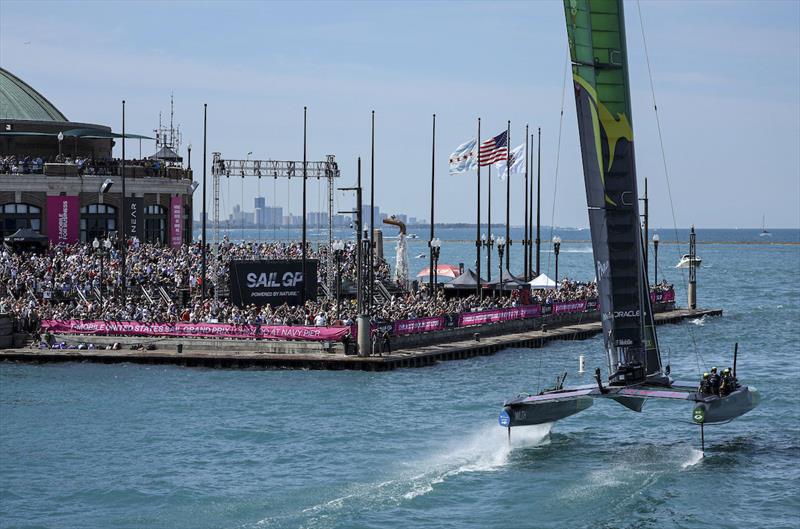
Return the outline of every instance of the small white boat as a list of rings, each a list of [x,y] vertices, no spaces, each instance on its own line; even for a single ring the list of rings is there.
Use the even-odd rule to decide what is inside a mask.
[[[772,235],[767,229],[766,231],[765,220],[765,216],[766,215],[762,216],[762,230],[760,234],[758,235],[761,237],[771,237]]]
[[[418,259],[423,259],[427,257],[426,254],[420,254],[415,257]]]
[[[407,238],[412,239],[417,239],[418,237],[418,235],[414,233],[411,233],[407,235]]]
[[[680,260],[678,264],[674,268],[680,268],[684,269],[689,268],[691,259],[689,254],[685,254]],[[701,266],[702,260],[699,256],[694,256],[694,265],[696,268]]]

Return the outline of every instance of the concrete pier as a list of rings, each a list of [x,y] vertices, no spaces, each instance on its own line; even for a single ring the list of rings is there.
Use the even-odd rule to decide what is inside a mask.
[[[507,348],[539,348],[553,340],[583,340],[599,333],[602,329],[599,320],[582,323],[567,323],[557,326],[486,336],[476,331],[477,336],[443,341],[399,349],[383,355],[362,357],[346,355],[341,352],[341,346],[325,348],[320,344],[307,344],[293,352],[246,351],[241,343],[234,344],[227,341],[193,339],[191,345],[178,352],[178,343],[185,344],[191,340],[174,339],[160,342],[157,350],[67,350],[11,349],[0,351],[0,360],[37,363],[77,361],[103,363],[169,364],[190,367],[225,368],[272,368],[386,371],[400,368],[429,366],[438,362],[490,355]],[[676,309],[655,314],[655,322],[659,325],[707,316],[722,316],[722,309]],[[74,339],[99,343],[113,341],[132,343],[132,338],[97,337],[81,336]],[[433,342],[435,333],[429,333],[429,342]],[[199,348],[204,342],[209,349]]]

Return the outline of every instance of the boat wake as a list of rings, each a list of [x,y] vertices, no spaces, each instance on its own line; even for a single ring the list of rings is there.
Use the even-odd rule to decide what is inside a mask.
[[[692,449],[689,458],[681,464],[681,468],[686,469],[691,467],[702,461],[704,456],[702,451],[696,449]]]
[[[361,513],[394,507],[434,491],[436,487],[461,474],[477,472],[492,472],[501,468],[507,463],[509,455],[514,449],[523,449],[548,444],[552,423],[515,429],[509,446],[506,431],[491,423],[470,436],[453,441],[430,456],[417,461],[407,463],[394,478],[378,482],[353,484],[347,487],[337,496],[306,508],[295,515],[288,515],[295,520],[289,520],[284,516],[264,519],[257,523],[257,527],[283,526],[289,523],[295,526],[311,528],[316,527],[328,527],[347,520]]]
[[[696,319],[691,320],[691,323],[698,326],[704,326],[706,321],[706,315],[704,315],[699,318],[694,318]]]

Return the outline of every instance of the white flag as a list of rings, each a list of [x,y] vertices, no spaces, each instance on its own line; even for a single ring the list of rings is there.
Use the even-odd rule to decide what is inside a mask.
[[[451,175],[466,172],[477,168],[477,140],[473,139],[460,145],[450,157],[449,160],[449,171]]]
[[[526,161],[525,150],[525,145],[522,144],[511,150],[509,162],[511,174],[524,174]],[[500,180],[505,180],[507,173],[507,162],[504,160],[493,164],[497,167]]]

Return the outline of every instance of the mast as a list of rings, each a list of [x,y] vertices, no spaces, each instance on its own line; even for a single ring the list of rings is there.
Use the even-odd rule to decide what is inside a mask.
[[[662,373],[644,264],[644,254],[636,175],[623,6],[622,0],[564,0],[585,183],[604,337],[609,366],[609,381],[613,384],[631,384],[645,381],[662,382],[667,379]]]

